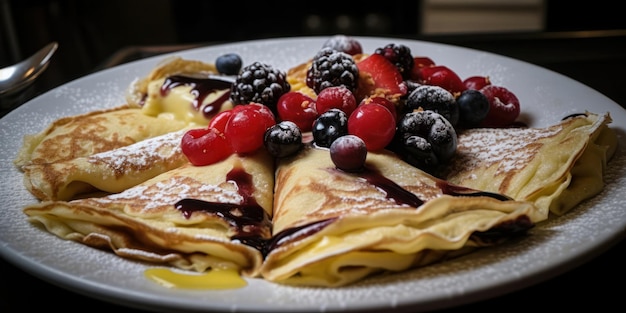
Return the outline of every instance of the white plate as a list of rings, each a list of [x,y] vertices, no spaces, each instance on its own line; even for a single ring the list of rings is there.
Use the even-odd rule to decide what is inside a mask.
[[[463,78],[472,75],[488,75],[493,84],[508,87],[519,97],[524,121],[533,126],[544,126],[555,123],[566,115],[587,110],[598,113],[609,112],[614,120],[612,126],[619,132],[620,150],[609,165],[606,188],[600,195],[584,203],[565,216],[538,226],[531,231],[531,236],[491,249],[487,249],[453,260],[403,273],[369,279],[351,286],[335,289],[286,287],[251,278],[246,288],[223,291],[196,291],[167,289],[144,278],[145,265],[119,258],[112,254],[60,239],[28,223],[20,208],[36,200],[23,188],[21,175],[12,163],[24,135],[39,132],[56,118],[123,104],[125,88],[136,78],[146,75],[164,56],[149,58],[99,72],[76,80],[37,97],[0,119],[1,146],[0,155],[0,190],[3,207],[0,217],[0,252],[2,257],[33,274],[80,293],[126,305],[182,311],[206,310],[233,311],[269,311],[274,312],[413,309],[420,310],[455,306],[492,297],[536,283],[558,274],[602,251],[605,246],[624,234],[626,227],[626,158],[621,147],[626,146],[623,127],[626,123],[626,111],[614,102],[590,88],[564,76],[527,63],[485,52],[439,44],[409,40],[358,37],[366,53],[392,42],[404,44],[410,47],[414,55],[430,56],[436,63],[450,67]],[[313,56],[328,37],[309,37],[252,41],[194,49],[173,54],[188,58],[212,62],[223,53],[234,52],[240,54],[246,64],[256,61],[265,62],[285,71]]]

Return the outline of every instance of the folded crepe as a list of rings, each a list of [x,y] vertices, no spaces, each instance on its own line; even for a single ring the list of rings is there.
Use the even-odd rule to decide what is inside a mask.
[[[143,140],[130,145],[84,157],[75,158],[70,160],[50,163],[28,164],[22,167],[24,184],[28,191],[40,200],[71,200],[75,197],[95,192],[118,193],[145,181],[160,174],[178,167],[188,162],[180,147],[180,141],[187,129],[182,130]]]
[[[132,82],[126,92],[126,99],[129,104],[140,107],[143,113],[150,116],[160,116],[202,126],[208,125],[210,119],[218,113],[233,107],[230,97],[230,91],[233,80],[220,75],[213,63],[206,63],[201,61],[184,59],[180,57],[174,56],[163,59],[148,75]]]
[[[76,241],[89,246],[111,250],[118,255],[126,258],[174,266],[182,269],[202,272],[211,268],[227,268],[240,270],[244,275],[256,276],[262,260],[260,245],[271,236],[272,197],[274,182],[273,160],[266,151],[260,149],[258,153],[244,157],[233,155],[221,162],[206,166],[194,166],[189,163],[157,176],[123,192],[102,197],[84,198],[71,201],[44,201],[24,208],[24,212],[31,222],[42,225],[50,232],[62,238]]]
[[[23,138],[23,144],[13,162],[18,168],[29,164],[38,164],[60,162],[74,159],[78,157],[83,157],[133,144],[139,141],[182,129],[188,125],[184,122],[145,115],[139,108],[128,105],[122,105],[114,108],[94,111],[87,113],[61,118],[53,122],[44,130],[37,134],[27,135]]]
[[[612,122],[610,114],[596,114],[588,112],[564,119],[558,123],[544,128],[499,128],[469,129],[459,133],[457,151],[450,166],[438,176],[453,183],[476,189],[504,194],[519,201],[531,201],[548,216],[550,212],[558,215],[562,215],[584,200],[598,194],[604,186],[603,178],[608,161],[616,151],[617,139],[615,132],[607,126]]]
[[[279,161],[277,169],[274,201],[273,240],[268,244],[261,274],[267,280],[284,284],[334,287],[349,284],[373,274],[385,271],[400,271],[428,264],[468,252],[476,248],[496,244],[514,235],[523,233],[543,218],[532,203],[513,201],[502,195],[478,191],[454,185],[423,172],[401,160],[391,152],[370,152],[367,157],[365,172],[349,173],[336,169],[330,158],[328,150],[307,146],[299,155]]]

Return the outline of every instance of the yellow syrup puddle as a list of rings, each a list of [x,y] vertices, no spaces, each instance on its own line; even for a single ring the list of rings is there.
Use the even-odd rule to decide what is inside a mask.
[[[175,272],[166,268],[150,268],[143,273],[147,278],[163,286],[170,288],[195,289],[212,289],[216,290],[235,289],[245,287],[247,283],[235,269],[214,269],[202,274]]]

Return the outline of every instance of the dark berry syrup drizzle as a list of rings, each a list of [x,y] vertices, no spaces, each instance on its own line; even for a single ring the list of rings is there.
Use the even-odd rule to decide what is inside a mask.
[[[200,110],[200,106],[209,94],[219,90],[230,89],[232,82],[213,78],[198,78],[178,75],[168,76],[160,89],[161,96],[166,96],[170,91],[171,89],[182,85],[191,86],[191,93],[195,98],[192,104],[195,110]],[[229,98],[230,92],[228,91],[212,102],[202,108],[202,113],[207,119],[219,112],[222,106]]]
[[[265,250],[266,241],[270,236],[271,224],[269,216],[262,207],[258,204],[253,196],[254,188],[252,180],[252,176],[240,167],[234,167],[227,175],[227,180],[235,182],[238,187],[238,193],[244,198],[243,203],[239,204],[213,202],[196,199],[182,199],[175,204],[175,208],[183,213],[183,217],[190,218],[193,212],[204,212],[218,216],[227,222],[235,229],[237,234],[231,237],[232,240],[238,240],[244,244],[254,247],[262,251]]]

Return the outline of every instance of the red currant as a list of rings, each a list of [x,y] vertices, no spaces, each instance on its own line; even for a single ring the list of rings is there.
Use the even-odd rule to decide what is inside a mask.
[[[232,154],[230,144],[223,133],[214,128],[203,128],[201,129],[191,129],[184,134],[181,140],[181,147],[182,151],[193,165],[202,166],[212,164],[222,160]]]
[[[246,105],[242,105],[241,109],[234,110],[225,127],[224,133],[226,137],[230,142],[232,151],[239,154],[243,154],[255,151],[263,145],[265,131],[270,127],[275,124],[274,116],[270,109],[264,105],[255,103],[251,103]]]
[[[376,96],[372,96],[374,97],[369,97],[362,100],[360,104],[361,105],[368,103],[376,103],[382,105],[388,109],[392,114],[394,116],[394,120],[397,120],[397,111],[396,106],[393,102],[388,99],[384,97]]]
[[[306,132],[311,131],[312,125],[318,114],[315,108],[315,100],[305,94],[295,91],[284,93],[279,99],[277,105],[277,110],[280,120],[294,122],[299,127],[302,132]]]
[[[511,91],[504,87],[492,85],[487,85],[480,90],[488,99],[490,107],[486,117],[485,117],[480,125],[482,127],[490,127],[497,128],[510,126],[516,120],[520,113],[520,104],[518,98]]]
[[[357,106],[356,99],[354,95],[346,86],[341,85],[337,86],[328,87],[319,92],[316,100],[315,107],[318,113],[321,114],[327,111],[332,108],[336,108],[341,110],[345,112],[348,116],[352,113]]]
[[[360,137],[365,143],[368,151],[376,151],[384,148],[390,143],[394,136],[396,123],[395,118],[387,108],[377,103],[367,103],[357,107],[348,119],[348,133]]]
[[[223,132],[228,121],[232,115],[233,111],[234,110],[227,110],[220,112],[213,117],[209,123],[208,128],[214,128],[222,132]]]

